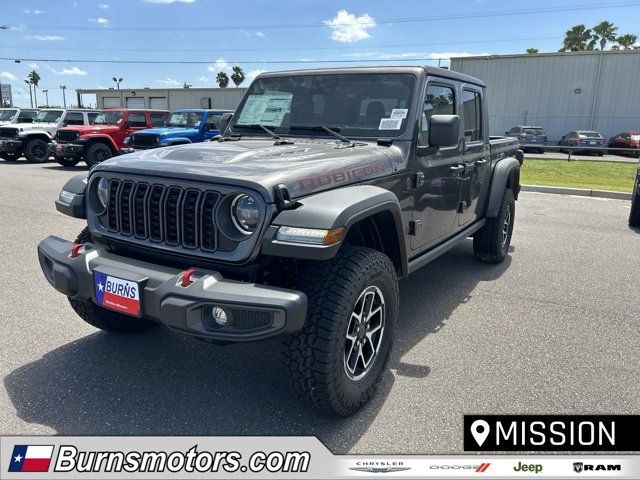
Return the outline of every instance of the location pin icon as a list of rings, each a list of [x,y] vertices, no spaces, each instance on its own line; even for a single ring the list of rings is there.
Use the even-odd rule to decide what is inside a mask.
[[[481,420],[475,420],[471,425],[471,432],[477,444],[481,447],[485,441],[488,436],[490,431],[490,427],[487,421]]]

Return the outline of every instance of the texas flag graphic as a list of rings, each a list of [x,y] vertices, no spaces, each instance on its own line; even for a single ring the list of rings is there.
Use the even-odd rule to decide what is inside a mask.
[[[97,304],[121,312],[136,316],[140,315],[140,304],[139,287],[137,282],[122,279],[98,272],[94,272],[94,280],[95,292]]]
[[[8,472],[48,472],[53,452],[54,445],[15,445],[9,466]]]

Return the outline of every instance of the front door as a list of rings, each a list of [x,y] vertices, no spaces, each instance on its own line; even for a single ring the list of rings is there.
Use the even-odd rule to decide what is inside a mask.
[[[490,148],[487,136],[482,122],[483,118],[483,99],[481,89],[472,86],[462,85],[463,130],[465,147],[464,154],[464,171],[460,179],[461,195],[459,207],[458,225],[463,226],[472,222],[481,216],[480,210],[484,205],[488,185],[485,179],[490,157]]]
[[[416,250],[437,244],[444,240],[452,233],[457,217],[460,193],[460,176],[463,170],[463,158],[462,141],[455,146],[442,148],[430,155],[416,157],[416,170],[414,182],[415,193],[411,243],[411,249]],[[439,79],[428,83],[425,98],[418,141],[419,146],[429,146],[429,120],[432,115],[449,115],[458,114],[456,83]]]

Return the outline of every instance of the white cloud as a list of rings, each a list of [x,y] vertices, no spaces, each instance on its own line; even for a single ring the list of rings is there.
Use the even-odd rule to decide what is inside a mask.
[[[32,14],[39,15],[45,12],[44,10],[40,10],[36,9],[32,10],[27,9],[22,11],[27,14]]]
[[[5,71],[1,71],[3,72],[0,72],[0,78],[7,80],[13,81],[17,80],[17,77],[13,74],[9,72]]]
[[[15,31],[21,31],[25,29],[26,27],[26,25],[22,24],[18,25],[15,25],[10,27],[10,30]]]
[[[109,19],[102,17],[98,17],[100,18],[88,18],[89,22],[96,23],[102,25],[106,25],[109,23]]]
[[[332,39],[340,42],[355,42],[372,37],[368,30],[376,26],[376,22],[371,16],[366,13],[358,17],[344,10],[339,10],[335,17],[329,20],[324,20],[324,24],[330,27],[332,31],[331,36]]]
[[[62,68],[64,69],[57,71],[59,70],[52,69],[53,72],[59,75],[74,75],[83,76],[87,75],[87,71],[83,70],[76,66],[74,66],[70,68]]]
[[[29,68],[34,69],[38,69],[39,67],[39,65],[37,63],[33,62],[28,64]]]
[[[97,5],[98,8],[104,10],[109,9],[109,5],[105,3],[102,3]]]
[[[226,70],[230,69],[229,68],[229,64],[222,56],[215,61],[215,63],[208,65],[207,70],[211,72],[216,72]]]
[[[260,74],[266,72],[266,70],[260,69],[256,69],[249,71],[246,76],[247,80],[250,82],[256,77]]]
[[[164,4],[183,3],[190,4],[195,2],[197,0],[142,0],[147,3],[158,4]]]
[[[255,33],[256,36],[264,38],[266,36],[263,32],[259,31]]]
[[[158,79],[155,81],[159,84],[167,86],[175,86],[182,85],[180,84],[182,83],[175,79],[171,78],[167,77],[169,78],[162,79]]]
[[[211,80],[207,77],[203,76],[200,76],[198,80],[203,83],[207,83]]]
[[[65,37],[57,35],[33,35],[31,36],[26,36],[25,38],[34,40],[45,41],[61,41],[65,39]]]

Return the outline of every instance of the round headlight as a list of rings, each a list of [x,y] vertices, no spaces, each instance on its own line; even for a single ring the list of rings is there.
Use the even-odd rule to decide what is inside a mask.
[[[101,178],[98,182],[96,190],[98,199],[100,204],[103,208],[106,208],[109,200],[109,182],[106,178]]]
[[[257,201],[251,195],[245,194],[241,194],[235,197],[231,205],[231,216],[235,226],[243,233],[248,234],[254,232],[258,225],[260,214],[260,212]]]

